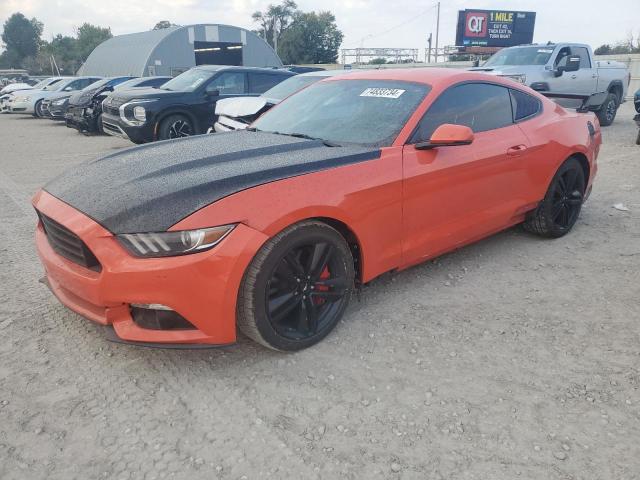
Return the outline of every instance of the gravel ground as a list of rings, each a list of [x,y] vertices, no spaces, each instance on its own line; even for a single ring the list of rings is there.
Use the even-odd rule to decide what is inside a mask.
[[[384,276],[365,288],[360,302],[354,301],[340,326],[322,344],[297,354],[278,354],[242,338],[237,345],[223,349],[187,351],[146,349],[107,342],[99,328],[63,308],[38,281],[42,273],[32,244],[35,217],[27,201],[37,188],[52,177],[86,159],[127,146],[127,141],[106,137],[86,137],[53,122],[17,116],[0,117],[0,479],[69,479],[73,478],[296,479],[639,479],[640,471],[640,147],[636,146],[631,104],[625,104],[613,127],[605,129],[596,188],[572,234],[557,240],[543,240],[514,229],[402,273]],[[622,202],[630,211],[612,208]]]

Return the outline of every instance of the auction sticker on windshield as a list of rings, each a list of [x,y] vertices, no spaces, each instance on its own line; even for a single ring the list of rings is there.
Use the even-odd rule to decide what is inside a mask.
[[[362,97],[367,97],[388,98],[397,99],[406,91],[402,89],[384,88],[367,88],[359,95]]]

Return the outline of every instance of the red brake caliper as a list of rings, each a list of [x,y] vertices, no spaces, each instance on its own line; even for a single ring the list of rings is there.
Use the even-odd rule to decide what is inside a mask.
[[[330,278],[330,273],[327,265],[320,276],[318,280],[326,280]],[[325,299],[316,297],[314,297],[313,300],[315,305],[322,305],[325,301]],[[316,285],[316,291],[328,291],[329,287],[328,286],[320,285]]]

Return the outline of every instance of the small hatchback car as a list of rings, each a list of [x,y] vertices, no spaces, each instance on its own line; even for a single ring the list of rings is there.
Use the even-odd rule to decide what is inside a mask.
[[[570,112],[526,86],[494,76],[448,69],[391,70],[354,73],[324,80],[298,92],[264,114],[247,130],[168,141],[118,152],[84,164],[48,183],[32,200],[40,218],[35,238],[49,287],[62,303],[85,317],[108,327],[120,341],[149,344],[228,344],[236,341],[236,328],[263,345],[285,351],[306,348],[325,338],[343,316],[354,287],[391,270],[404,269],[520,223],[532,232],[551,239],[570,232],[593,185],[602,135],[594,113]]]

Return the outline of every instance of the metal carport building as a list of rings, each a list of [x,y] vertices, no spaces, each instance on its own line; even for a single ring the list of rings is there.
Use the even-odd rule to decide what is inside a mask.
[[[107,40],[96,47],[79,70],[78,75],[116,76],[123,75],[141,76],[168,75],[174,76],[196,65],[208,64],[262,67],[282,67],[282,62],[272,48],[261,38],[252,32],[235,26],[212,24],[197,24],[199,25],[177,26],[163,29],[116,36]]]

